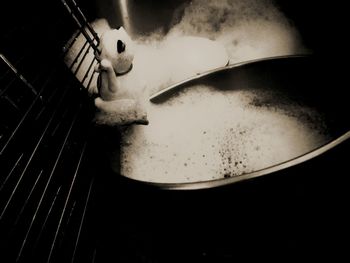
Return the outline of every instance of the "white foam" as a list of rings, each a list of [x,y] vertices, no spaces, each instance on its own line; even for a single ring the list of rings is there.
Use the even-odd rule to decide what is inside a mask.
[[[128,32],[136,43],[136,52],[134,62],[134,69],[138,71],[137,75],[147,83],[150,93],[154,93],[173,84],[210,69],[214,69],[225,65],[227,60],[223,59],[223,50],[228,54],[228,58],[231,64],[254,59],[285,55],[308,53],[303,46],[298,32],[288,20],[270,0],[231,0],[211,1],[193,0],[190,5],[186,5],[180,20],[175,22],[170,31],[165,34],[160,30],[146,36],[132,35],[132,30]],[[67,65],[71,65],[73,60],[85,42],[84,37],[80,36],[65,59]],[[98,19],[91,24],[99,35],[111,28],[105,19]],[[77,77],[81,82],[90,62],[94,58],[91,50],[87,55],[82,66],[77,73]],[[96,90],[96,84],[97,74],[95,74],[89,88],[92,91]],[[195,37],[199,37],[213,40],[216,42],[200,41],[195,41]],[[73,67],[71,71],[75,71],[81,59]],[[82,85],[87,86],[89,78],[87,78]]]
[[[315,114],[309,109],[296,106],[291,106],[288,110],[293,112],[292,116],[286,114],[284,110],[256,107],[250,104],[255,95],[247,91],[228,91],[222,92],[206,86],[198,86],[192,88],[166,103],[157,105],[151,104],[148,113],[150,122],[149,126],[132,126],[123,135],[124,143],[122,147],[121,162],[122,166],[121,173],[126,176],[137,180],[167,183],[175,183],[204,181],[239,175],[262,169],[294,158],[314,149],[324,143],[327,138],[323,134],[321,128],[316,129],[310,123],[306,123],[299,118],[298,113],[308,114],[313,118]]]
[[[220,93],[207,87],[198,87],[163,105],[150,105],[148,113],[150,126],[131,126],[124,135],[124,144],[122,148],[122,174],[140,180],[160,182],[182,182],[210,180],[230,176],[236,176],[270,166],[293,158],[322,144],[327,139],[317,130],[313,129],[298,118],[298,112],[314,114],[307,109],[295,107],[293,116],[286,115],[284,111],[252,107],[249,102],[255,95],[241,91]],[[131,36],[137,43],[133,70],[139,81],[145,82],[150,94],[207,69],[213,69],[219,66],[215,58],[215,44],[208,53],[208,48],[192,43],[185,49],[186,54],[203,54],[192,60],[198,63],[194,66],[179,59],[182,50],[175,47],[185,38],[189,36],[202,37],[213,40],[219,45],[224,46],[231,63],[272,56],[297,54],[305,52],[297,31],[270,0],[233,0],[209,1],[193,0],[190,5],[186,5],[181,17],[167,34],[157,33],[139,38]],[[81,35],[67,56],[66,62],[69,66],[85,41]],[[81,81],[94,54],[90,51],[77,75]],[[108,22],[96,20],[93,24],[95,30],[100,34],[109,28]],[[96,89],[96,73],[89,89]],[[198,64],[207,66],[198,70]],[[72,70],[76,70],[79,60]],[[118,171],[119,162],[114,167]],[[88,79],[82,84],[87,85]]]
[[[287,55],[305,53],[309,52],[303,46],[300,35],[296,29],[272,1],[268,0],[229,0],[213,1],[193,0],[183,11],[183,16],[173,27],[166,37],[174,36],[189,35],[206,37],[221,43],[226,49],[229,55],[231,64],[249,60],[273,56]]]

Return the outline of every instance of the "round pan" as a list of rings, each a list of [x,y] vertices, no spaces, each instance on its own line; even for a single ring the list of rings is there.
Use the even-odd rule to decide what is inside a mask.
[[[238,176],[208,181],[185,183],[165,183],[143,182],[148,185],[163,189],[174,189],[178,190],[197,189],[203,189],[210,188],[232,184],[240,181],[254,178],[269,174],[278,172],[300,164],[326,153],[331,149],[349,139],[350,135],[350,126],[349,119],[347,115],[348,110],[347,99],[345,89],[334,81],[335,77],[321,62],[317,57],[309,56],[283,56],[256,60],[228,66],[207,72],[181,82],[153,95],[150,99],[152,103],[162,103],[171,98],[184,89],[190,89],[193,85],[202,84],[214,85],[219,89],[233,89],[238,87],[250,90],[259,90],[270,94],[268,102],[270,106],[280,107],[291,102],[302,105],[314,108],[324,118],[329,139],[324,145],[320,145],[317,149],[312,149],[299,157],[259,170]]]

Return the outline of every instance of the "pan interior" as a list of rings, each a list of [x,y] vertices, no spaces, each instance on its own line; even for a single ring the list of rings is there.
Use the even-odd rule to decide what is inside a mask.
[[[149,114],[150,126],[132,126],[122,132],[122,142],[120,152],[120,165],[115,163],[114,168],[119,169],[122,175],[136,180],[159,183],[177,183],[200,182],[239,176],[276,165],[307,153],[329,142],[333,138],[327,127],[328,120],[325,114],[318,109],[314,104],[306,102],[289,93],[290,89],[284,90],[282,85],[298,85],[298,82],[271,78],[271,74],[266,74],[266,67],[269,63],[262,64],[256,63],[236,69],[232,69],[225,73],[214,74],[199,81],[191,82],[180,90],[169,95],[160,102],[149,104]],[[255,71],[256,67],[265,69],[263,74]]]

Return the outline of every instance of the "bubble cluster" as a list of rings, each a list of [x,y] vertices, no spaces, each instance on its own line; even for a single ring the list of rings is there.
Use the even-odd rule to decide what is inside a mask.
[[[206,86],[196,86],[182,92],[165,103],[149,106],[149,114],[150,122],[149,126],[133,126],[127,129],[123,135],[125,143],[121,147],[122,174],[137,180],[167,183],[197,182],[238,176],[272,166],[299,156],[325,143],[328,137],[324,134],[320,117],[311,109],[298,105],[290,104],[289,109],[280,109],[276,107],[264,107],[251,105],[254,98],[263,95],[247,91],[228,91],[222,92],[212,87]],[[302,116],[309,114],[307,120]]]
[[[174,25],[166,37],[175,37],[181,35],[189,35],[206,37],[219,42],[224,45],[229,55],[231,63],[272,56],[296,54],[307,52],[303,46],[299,33],[292,24],[271,0],[228,0],[212,1],[194,0],[188,5],[184,7],[182,18],[174,21]]]
[[[216,58],[222,56],[219,47],[223,47],[231,64],[249,60],[274,56],[300,54],[309,52],[304,48],[298,31],[271,0],[228,0],[212,1],[194,0],[188,4],[182,5],[174,12],[172,24],[168,32],[156,30],[152,34],[142,35],[132,35],[132,29],[128,32],[136,43],[134,70],[146,84],[152,94],[177,82],[208,70],[223,66]],[[85,38],[81,34],[64,60],[70,66],[85,43]],[[96,32],[100,35],[111,27],[106,19],[98,19],[91,24]],[[77,78],[82,81],[86,71],[93,58],[93,52],[88,52],[85,60],[77,74]],[[200,37],[212,40],[217,44],[210,45],[200,41],[190,41],[185,37]],[[96,90],[96,81],[97,75],[96,73],[89,87],[90,92]],[[188,58],[198,53],[192,61],[198,61],[196,65],[192,65],[183,59]],[[71,70],[74,72],[80,63],[80,58]],[[88,80],[82,85],[87,86]]]

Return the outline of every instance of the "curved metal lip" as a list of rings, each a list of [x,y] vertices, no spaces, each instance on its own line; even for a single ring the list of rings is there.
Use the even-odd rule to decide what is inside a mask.
[[[195,190],[206,189],[229,185],[235,183],[251,179],[276,172],[302,163],[321,155],[331,149],[342,143],[350,138],[350,130],[344,134],[330,142],[303,155],[297,157],[293,159],[259,170],[250,173],[244,174],[234,177],[218,179],[206,181],[193,182],[175,183],[161,183],[138,180],[127,177],[128,179],[164,190]]]
[[[297,165],[321,155],[331,149],[335,147],[350,138],[350,130],[337,138],[321,146],[295,158],[288,160],[284,162],[249,173],[233,177],[205,181],[173,183],[166,183],[154,182],[139,180],[124,176],[130,180],[164,190],[196,190],[213,188],[228,185],[242,181],[251,179],[276,172]],[[207,71],[172,85],[165,89],[152,95],[149,100],[153,102],[166,93],[174,89],[191,81],[196,80],[211,74],[254,63],[272,60],[295,58],[301,58],[310,57],[313,55],[307,54],[302,54],[298,55],[293,55],[277,56],[258,59],[246,61],[234,64],[230,64],[226,66]]]
[[[310,54],[295,54],[297,55],[292,55],[274,56],[250,60],[227,65],[222,67],[217,68],[200,73],[184,80],[176,83],[158,92],[157,92],[150,96],[149,100],[152,102],[156,102],[156,100],[165,94],[189,82],[200,79],[204,77],[215,73],[220,72],[247,65],[255,63],[267,61],[284,59],[297,58],[301,58],[312,57],[312,55]]]

